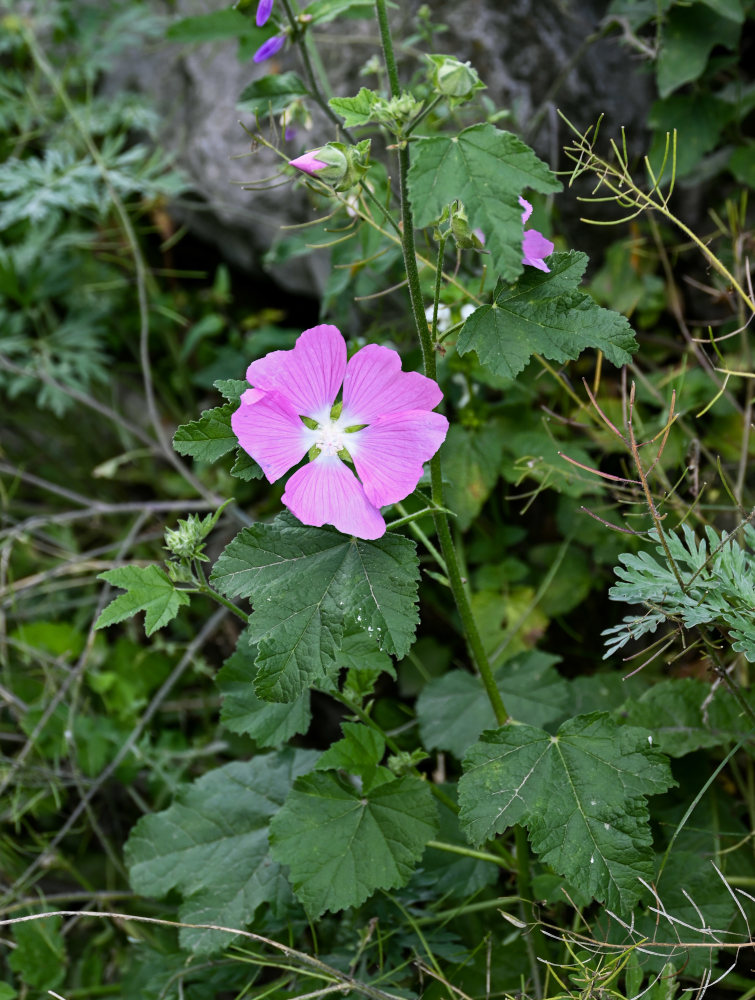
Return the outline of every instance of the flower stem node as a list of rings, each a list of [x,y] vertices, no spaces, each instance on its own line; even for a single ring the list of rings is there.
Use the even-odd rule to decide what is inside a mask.
[[[471,99],[478,90],[486,88],[476,71],[469,62],[462,62],[453,56],[445,55],[430,54],[425,56],[430,64],[429,70],[430,82],[437,92],[444,97],[449,98],[454,103],[462,103]]]
[[[348,191],[359,183],[369,168],[370,139],[366,139],[353,146],[337,142],[331,142],[322,147],[308,151],[298,158],[289,161],[289,165],[311,176],[315,176],[324,181],[339,192]]]

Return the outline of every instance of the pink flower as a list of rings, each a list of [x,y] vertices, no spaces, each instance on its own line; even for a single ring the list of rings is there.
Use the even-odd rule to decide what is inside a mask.
[[[327,168],[328,164],[321,160],[317,159],[318,150],[312,150],[307,152],[295,159],[289,161],[289,165],[294,167],[301,171],[313,176],[320,170]]]
[[[265,25],[271,14],[274,0],[259,0],[256,13],[256,23],[259,28]]]
[[[524,230],[522,248],[523,253],[522,264],[533,266],[549,274],[550,269],[545,263],[543,258],[548,256],[554,251],[554,244],[548,240],[537,229]],[[519,204],[523,207],[522,218],[522,224],[526,223],[533,211],[531,203],[519,196]]]
[[[400,501],[415,489],[426,462],[434,455],[445,438],[449,424],[444,416],[432,411],[443,396],[437,384],[419,373],[402,372],[399,353],[376,344],[363,347],[347,362],[346,342],[336,327],[324,324],[302,332],[292,351],[275,351],[249,365],[246,378],[255,387],[245,391],[230,422],[241,446],[258,462],[269,482],[275,482],[315,448],[314,458],[291,475],[281,500],[301,522],[319,527],[328,522],[344,533],[367,539],[380,538],[387,529],[379,508]],[[342,409],[332,409],[342,389]],[[347,452],[354,470],[342,459]]]

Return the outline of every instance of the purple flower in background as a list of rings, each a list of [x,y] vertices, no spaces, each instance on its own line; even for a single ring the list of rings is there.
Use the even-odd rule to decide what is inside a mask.
[[[423,471],[423,463],[433,456],[447,435],[447,418],[432,411],[443,396],[437,384],[419,373],[402,371],[398,352],[375,344],[360,349],[347,363],[346,342],[336,327],[325,324],[303,331],[292,350],[272,352],[248,366],[247,379],[255,387],[245,391],[230,422],[242,448],[258,462],[269,482],[276,481],[311,452],[315,456],[290,476],[282,500],[296,518],[308,525],[332,524],[341,532],[370,540],[384,535],[386,527],[379,508],[402,500],[415,489]],[[333,405],[342,389],[342,408]],[[347,455],[354,467],[342,460]]]
[[[253,57],[253,62],[258,63],[263,62],[277,53],[283,46],[285,42],[285,35],[278,35],[270,38],[256,51]]]
[[[523,264],[535,267],[549,274],[550,269],[545,263],[543,258],[548,256],[554,251],[554,244],[543,236],[539,231],[532,229],[524,230],[522,246],[523,255],[522,260]],[[526,223],[533,211],[532,206],[525,198],[519,197],[519,204],[523,208],[522,217],[522,224]]]
[[[270,16],[272,9],[274,0],[259,0],[256,13],[256,23],[258,27],[262,27],[266,23]]]
[[[310,175],[314,175],[320,170],[327,168],[328,164],[321,160],[317,159],[317,153],[320,151],[316,149],[307,152],[295,159],[289,161],[289,165],[294,167],[301,171]]]

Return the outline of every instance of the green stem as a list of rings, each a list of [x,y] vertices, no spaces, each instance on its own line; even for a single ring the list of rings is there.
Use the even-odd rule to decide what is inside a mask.
[[[438,94],[426,107],[424,107],[417,116],[408,126],[404,131],[404,136],[409,136],[421,122],[437,105],[443,98],[443,95]]]
[[[439,509],[434,514],[436,529],[451,588],[471,655],[481,677],[499,726],[505,724],[509,717],[493,677],[493,673],[481,639],[463,583],[447,517],[443,510]],[[435,349],[429,327],[425,317],[416,256],[413,217],[408,191],[409,151],[406,143],[400,143],[398,152],[400,197],[402,229],[401,242],[413,316],[423,355],[424,375],[433,380],[437,379]],[[398,92],[399,84],[393,47],[384,0],[375,0],[385,60],[394,97]],[[444,507],[440,459],[437,453],[430,462],[433,503],[439,508]]]
[[[293,10],[288,0],[282,0],[282,4],[286,13],[291,29],[291,36],[299,51],[306,77],[313,99],[327,116],[348,139],[353,144],[354,140],[348,129],[344,128],[342,121],[330,107],[326,98],[323,93],[313,68],[305,30],[297,19]],[[329,89],[329,84],[324,84],[325,90]]]
[[[477,860],[486,861],[497,865],[505,870],[509,871],[509,865],[503,858],[485,851],[476,850],[462,845],[431,840],[427,842],[427,847],[433,848],[447,852],[457,854]]]
[[[388,74],[392,97],[400,96],[400,85],[388,18],[385,0],[374,0],[386,67]]]

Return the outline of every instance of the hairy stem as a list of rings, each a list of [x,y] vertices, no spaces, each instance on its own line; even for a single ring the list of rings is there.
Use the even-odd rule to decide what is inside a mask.
[[[442,555],[446,565],[448,578],[472,659],[478,670],[499,725],[505,724],[509,717],[495,682],[464,585],[446,513],[441,509],[433,513]],[[436,359],[435,348],[424,312],[415,248],[413,216],[408,194],[409,149],[406,143],[399,142],[398,159],[402,231],[401,243],[409,290],[412,312],[422,351],[424,372],[427,377],[436,380]],[[399,83],[392,41],[387,16],[385,0],[375,0],[375,4],[386,65],[393,95],[399,93]],[[444,508],[441,464],[437,452],[430,464],[433,502],[437,508]]]

